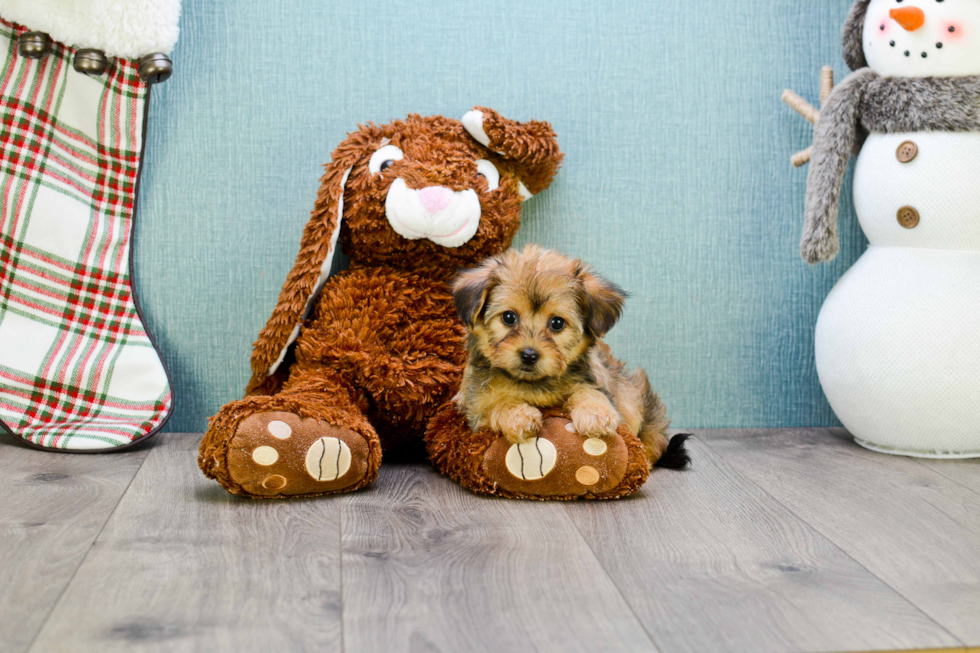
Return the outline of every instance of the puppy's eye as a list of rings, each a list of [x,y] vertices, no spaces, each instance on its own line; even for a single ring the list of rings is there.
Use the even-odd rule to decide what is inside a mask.
[[[487,180],[488,186],[488,191],[496,190],[499,186],[499,172],[492,162],[488,160],[482,159],[477,161],[477,171],[478,175],[483,177]]]
[[[369,161],[368,167],[371,174],[376,174],[390,167],[396,161],[404,159],[403,151],[393,145],[385,145],[374,152]]]
[[[564,319],[556,316],[551,318],[549,325],[550,329],[555,332],[559,332],[563,330],[566,324]]]
[[[516,324],[518,320],[518,317],[516,313],[512,311],[507,311],[502,314],[501,319],[504,324],[508,326],[512,326]]]

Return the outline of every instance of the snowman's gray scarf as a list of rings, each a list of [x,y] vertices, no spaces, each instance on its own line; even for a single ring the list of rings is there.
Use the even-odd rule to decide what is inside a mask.
[[[810,263],[832,260],[839,250],[838,219],[840,189],[850,156],[858,151],[867,133],[889,133],[927,131],[980,131],[980,77],[946,78],[901,78],[881,77],[866,67],[854,72],[836,87],[820,111],[820,118],[815,128],[812,154],[807,182],[804,229],[801,244],[801,256]]]

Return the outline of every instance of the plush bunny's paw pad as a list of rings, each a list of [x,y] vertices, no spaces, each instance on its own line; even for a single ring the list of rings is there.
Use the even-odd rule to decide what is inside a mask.
[[[482,111],[474,109],[468,112],[461,118],[461,122],[468,133],[483,146],[489,147],[489,138],[484,129],[484,115]]]
[[[539,437],[531,438],[519,444],[510,443],[503,437],[498,438],[487,450],[483,462],[486,475],[502,489],[516,494],[536,498],[570,498],[589,495],[600,495],[615,488],[626,474],[629,455],[625,441],[620,434],[601,438],[592,438],[577,434],[567,414],[556,412],[546,413]]]
[[[369,447],[364,437],[350,430],[314,419],[303,419],[291,413],[279,412],[264,412],[250,416],[240,424],[230,444],[227,458],[229,471],[234,481],[248,494],[265,497],[291,496],[340,492],[364,479],[368,466]]]

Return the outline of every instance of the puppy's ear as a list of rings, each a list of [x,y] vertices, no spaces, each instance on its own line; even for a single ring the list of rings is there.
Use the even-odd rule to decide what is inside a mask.
[[[577,274],[583,285],[583,305],[587,329],[594,335],[601,338],[615,325],[621,315],[627,295],[620,287],[584,268]]]
[[[496,266],[492,264],[486,264],[480,267],[462,271],[453,282],[453,299],[458,316],[467,327],[472,328],[485,305],[490,291],[495,283],[495,276]]]

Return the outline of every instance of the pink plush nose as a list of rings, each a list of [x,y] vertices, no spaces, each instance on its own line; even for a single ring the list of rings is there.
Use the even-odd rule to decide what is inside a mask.
[[[437,213],[450,204],[454,193],[451,190],[441,186],[430,186],[420,190],[419,195],[421,203],[429,213]]]

